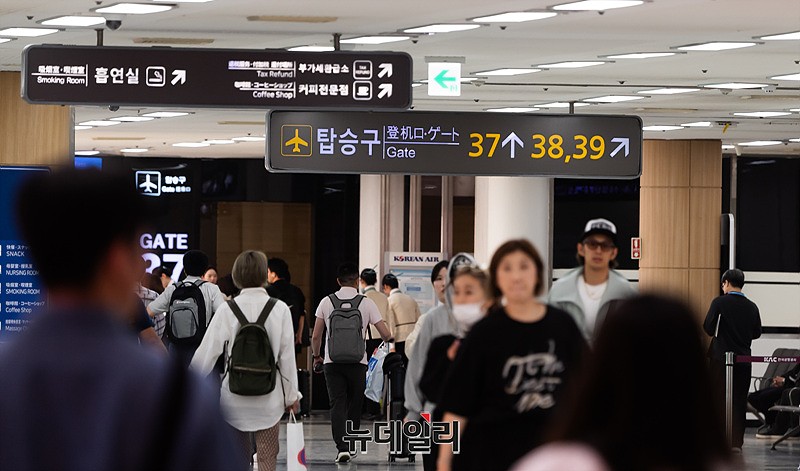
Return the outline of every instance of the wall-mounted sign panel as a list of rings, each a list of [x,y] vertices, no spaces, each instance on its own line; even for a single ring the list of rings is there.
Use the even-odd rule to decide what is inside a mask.
[[[407,109],[411,103],[412,61],[408,54],[395,52],[373,53],[343,52],[293,52],[282,50],[242,50],[187,48],[157,48],[33,45],[24,49],[22,61],[22,96],[31,103],[242,108],[314,108]]]
[[[40,172],[46,172],[50,170],[43,168],[0,167],[0,342],[25,330],[36,312],[43,309],[46,299],[38,273],[31,260],[28,248],[21,239],[18,231],[15,213],[16,194],[26,179]]]
[[[577,178],[634,178],[640,175],[642,146],[642,120],[635,116],[513,114],[454,112],[407,112],[403,113],[274,111],[268,114],[266,164],[268,170],[279,172],[298,172],[453,175],[543,176]]]

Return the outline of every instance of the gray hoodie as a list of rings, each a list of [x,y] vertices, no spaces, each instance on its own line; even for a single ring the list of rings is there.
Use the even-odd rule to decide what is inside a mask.
[[[455,322],[451,317],[446,305],[440,305],[419,318],[419,333],[410,351],[404,387],[405,397],[404,405],[408,412],[406,418],[410,420],[419,420],[421,411],[432,412],[435,405],[425,399],[419,387],[427,358],[429,348],[433,340],[443,335],[459,335]]]
[[[566,311],[572,316],[587,340],[592,340],[594,332],[590,331],[585,318],[584,309],[578,290],[578,277],[583,275],[584,267],[580,266],[572,270],[554,283],[546,298],[546,303]],[[609,309],[616,301],[628,298],[636,295],[636,291],[631,285],[626,278],[613,269],[609,271],[608,285],[601,299],[600,307],[595,325],[595,332],[604,320]]]

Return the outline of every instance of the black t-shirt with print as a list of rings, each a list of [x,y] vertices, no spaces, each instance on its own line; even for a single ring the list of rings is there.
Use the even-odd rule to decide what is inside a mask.
[[[490,471],[507,469],[516,461],[541,443],[547,426],[568,382],[576,375],[588,347],[580,331],[568,313],[548,305],[545,316],[537,322],[523,323],[511,319],[503,309],[497,310],[475,325],[461,345],[445,386],[441,409],[467,418],[468,422],[461,439],[461,453],[453,458],[453,471],[472,470]]]

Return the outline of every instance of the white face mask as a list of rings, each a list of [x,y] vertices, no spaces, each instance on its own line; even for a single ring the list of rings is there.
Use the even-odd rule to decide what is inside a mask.
[[[452,307],[452,313],[462,331],[468,330],[484,316],[483,307],[483,303],[471,303],[469,304],[454,304]]]

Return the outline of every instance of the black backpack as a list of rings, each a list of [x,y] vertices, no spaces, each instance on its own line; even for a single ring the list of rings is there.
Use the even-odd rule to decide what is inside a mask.
[[[256,322],[252,323],[248,321],[239,307],[233,299],[227,303],[239,322],[240,326],[236,334],[228,361],[229,388],[232,393],[245,396],[258,396],[268,394],[274,390],[277,380],[278,367],[273,352],[270,339],[265,326],[267,320],[277,302],[276,298],[270,298],[266,304]]]
[[[366,350],[363,331],[362,315],[358,307],[365,296],[359,295],[349,300],[341,300],[333,293],[329,298],[334,308],[329,317],[329,326],[328,349],[330,360],[336,363],[358,363],[362,361]]]
[[[167,315],[165,332],[170,342],[177,345],[199,345],[207,329],[206,308],[205,298],[200,288],[205,282],[201,281],[197,284],[185,281],[177,284],[175,289],[171,296]]]

